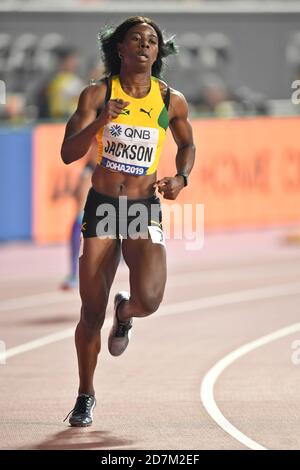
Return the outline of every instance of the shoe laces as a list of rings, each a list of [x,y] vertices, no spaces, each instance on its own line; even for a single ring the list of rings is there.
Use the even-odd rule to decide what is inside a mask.
[[[78,396],[74,407],[68,414],[65,418],[63,422],[65,422],[70,415],[70,414],[74,412],[74,414],[84,414],[88,413],[95,399],[93,395],[87,395],[83,394]]]
[[[133,321],[129,320],[125,322],[122,322],[118,320],[117,325],[115,336],[118,337],[124,337],[128,331],[132,328],[132,322]]]

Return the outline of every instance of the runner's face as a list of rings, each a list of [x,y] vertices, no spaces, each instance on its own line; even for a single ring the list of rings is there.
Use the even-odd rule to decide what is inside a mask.
[[[158,53],[158,37],[154,28],[147,24],[143,23],[134,26],[128,30],[122,43],[119,44],[119,51],[122,57],[122,61],[128,65],[136,66],[137,64],[146,69],[151,68],[154,62],[156,61]]]

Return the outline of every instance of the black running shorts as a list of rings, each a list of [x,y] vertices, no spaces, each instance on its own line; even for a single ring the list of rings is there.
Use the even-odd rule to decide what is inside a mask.
[[[84,238],[98,237],[123,238],[147,238],[152,230],[148,227],[157,227],[157,230],[162,233],[162,216],[160,200],[156,195],[146,199],[128,199],[125,195],[115,198],[96,192],[92,187],[89,191],[84,210],[82,222],[82,233]]]

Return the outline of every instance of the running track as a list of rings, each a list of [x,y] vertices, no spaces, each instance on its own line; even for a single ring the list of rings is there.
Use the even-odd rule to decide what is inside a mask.
[[[300,355],[293,347],[300,338],[300,249],[282,244],[283,231],[230,234],[207,235],[201,252],[185,252],[182,242],[168,242],[168,282],[164,303],[152,317],[135,320],[131,343],[124,355],[118,358],[111,357],[107,350],[107,336],[111,320],[113,295],[118,289],[127,287],[127,268],[121,264],[111,294],[106,323],[102,335],[103,344],[96,375],[97,406],[94,415],[95,420],[92,428],[78,429],[70,428],[62,420],[73,406],[77,388],[77,368],[73,337],[79,309],[79,294],[60,292],[57,287],[66,270],[66,248],[61,246],[35,247],[31,244],[5,245],[0,246],[0,340],[5,341],[7,352],[6,364],[0,364],[0,404],[1,412],[0,449],[300,449],[300,365],[292,363],[292,355],[300,361]]]

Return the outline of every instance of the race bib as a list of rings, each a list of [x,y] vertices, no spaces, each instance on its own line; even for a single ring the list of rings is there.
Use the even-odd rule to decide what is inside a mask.
[[[109,169],[123,172],[135,175],[144,175],[154,162],[156,154],[159,136],[159,132],[157,128],[134,126],[129,126],[124,124],[110,123],[104,127],[102,138],[102,142],[103,156],[101,161],[101,165]]]
[[[157,243],[162,245],[165,246],[165,239],[164,234],[161,228],[157,226],[148,226],[148,230],[152,241],[153,243]]]

